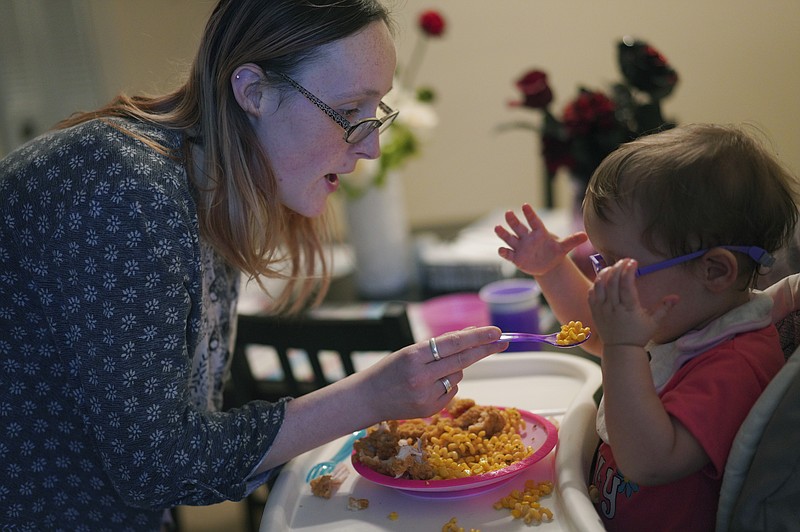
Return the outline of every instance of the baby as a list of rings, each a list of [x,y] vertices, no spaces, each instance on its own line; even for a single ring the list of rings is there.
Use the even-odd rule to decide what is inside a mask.
[[[499,254],[536,279],[558,319],[580,319],[596,332],[585,347],[602,358],[603,392],[597,423],[601,440],[592,477],[597,497],[596,507],[608,530],[713,530],[722,474],[735,433],[761,392],[782,366],[784,358],[772,315],[773,298],[753,289],[757,276],[774,262],[772,254],[790,239],[797,220],[795,180],[755,138],[736,126],[690,125],[647,136],[623,145],[604,160],[591,178],[584,202],[585,231],[560,239],[549,233],[529,205],[522,206],[526,224],[510,211],[505,217],[510,231],[499,225],[495,231],[507,245]],[[566,255],[588,238],[599,253],[591,257],[597,275],[594,281],[587,279]]]

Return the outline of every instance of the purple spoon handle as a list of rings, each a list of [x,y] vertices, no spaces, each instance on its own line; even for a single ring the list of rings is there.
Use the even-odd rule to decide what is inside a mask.
[[[569,344],[558,344],[557,339],[558,333],[547,334],[519,333],[509,332],[511,333],[502,333],[499,340],[501,342],[538,342],[547,343],[556,347],[563,348],[573,347],[586,341],[592,334],[588,334],[584,340]]]

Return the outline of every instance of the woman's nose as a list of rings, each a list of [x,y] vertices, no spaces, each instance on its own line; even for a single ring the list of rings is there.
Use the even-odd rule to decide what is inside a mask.
[[[376,159],[381,155],[380,144],[380,139],[379,132],[376,130],[355,145],[357,150],[358,154],[368,159]]]

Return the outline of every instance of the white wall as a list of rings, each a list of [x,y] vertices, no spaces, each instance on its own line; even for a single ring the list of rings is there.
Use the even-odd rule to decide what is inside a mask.
[[[615,47],[617,39],[627,33],[649,41],[665,55],[681,76],[680,84],[665,104],[665,114],[682,122],[727,122],[756,121],[769,133],[786,164],[800,174],[800,2],[793,0],[754,2],[750,0],[678,0],[669,2],[646,0],[497,0],[492,2],[453,0],[407,0],[400,15],[410,28],[416,13],[433,4],[448,17],[450,24],[446,39],[430,48],[420,79],[431,83],[439,91],[442,125],[423,160],[414,166],[408,180],[409,212],[415,224],[472,217],[499,205],[519,205],[522,200],[540,203],[541,160],[532,133],[520,131],[497,134],[492,129],[499,123],[535,114],[519,109],[509,109],[505,102],[517,96],[513,81],[531,66],[547,70],[556,98],[553,108],[560,111],[581,84],[602,88],[619,79]],[[400,58],[407,57],[408,35],[400,44]]]
[[[797,174],[800,168],[800,2],[793,0],[605,0],[392,0],[403,30],[398,39],[399,60],[404,63],[410,55],[418,12],[428,8],[440,9],[449,24],[442,40],[431,43],[417,81],[432,85],[438,93],[441,123],[422,157],[409,165],[405,183],[409,215],[413,225],[467,221],[499,207],[519,205],[524,200],[540,205],[542,165],[533,133],[520,131],[497,134],[493,128],[506,121],[535,115],[524,110],[507,108],[506,103],[517,96],[513,81],[526,70],[535,66],[547,71],[556,96],[553,109],[560,110],[582,84],[600,89],[619,79],[616,60],[616,40],[627,33],[646,40],[662,51],[681,76],[680,84],[664,105],[665,114],[681,122],[757,122],[771,136],[782,159]],[[156,91],[176,85],[186,63],[190,62],[206,17],[214,3],[209,0],[90,0],[103,68],[106,95],[110,98],[118,89]]]

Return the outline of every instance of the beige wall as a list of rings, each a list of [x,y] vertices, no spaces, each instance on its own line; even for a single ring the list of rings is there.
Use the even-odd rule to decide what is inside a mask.
[[[99,57],[106,94],[110,98],[120,91],[158,93],[175,87],[180,84],[192,61],[207,18],[215,2],[211,0],[87,0],[89,4]]]
[[[561,109],[581,84],[601,89],[618,79],[615,44],[620,35],[630,34],[645,39],[662,51],[678,71],[682,82],[664,105],[666,115],[680,122],[756,122],[769,134],[783,160],[796,174],[800,173],[800,5],[796,0],[677,0],[670,2],[647,0],[394,0],[396,15],[403,31],[398,37],[399,61],[407,61],[415,35],[414,23],[418,12],[434,6],[446,16],[449,25],[443,39],[430,45],[417,81],[432,85],[439,93],[438,109],[441,121],[422,157],[409,165],[405,183],[409,216],[413,225],[466,221],[503,206],[517,206],[523,201],[541,204],[541,161],[533,133],[520,131],[497,134],[493,128],[505,121],[536,116],[505,104],[517,95],[512,82],[524,71],[535,66],[547,71],[556,94],[555,109]],[[191,57],[212,2],[195,0],[90,0],[109,97],[118,89],[152,91],[174,86]],[[566,179],[562,176],[560,201],[565,201]]]

